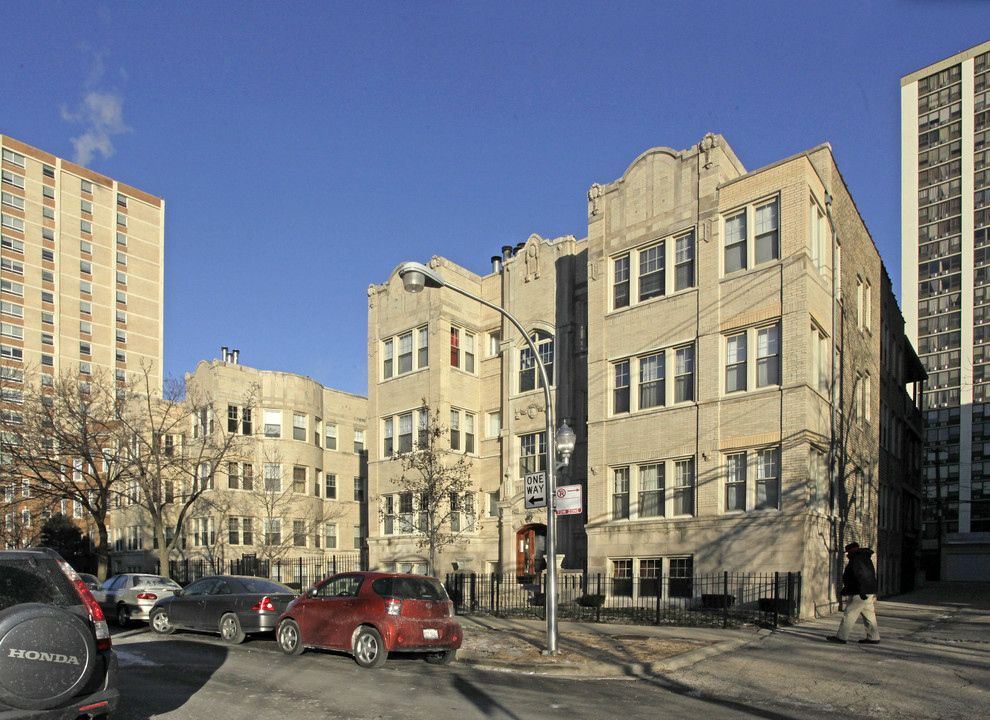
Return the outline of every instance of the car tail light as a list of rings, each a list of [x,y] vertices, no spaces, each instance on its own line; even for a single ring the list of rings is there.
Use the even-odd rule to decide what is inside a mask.
[[[138,600],[157,600],[158,596],[151,592],[142,592],[136,596]]]
[[[275,611],[275,608],[269,597],[265,596],[259,602],[254,605],[251,609],[255,611]]]
[[[451,601],[445,601],[444,604],[448,612],[448,616],[453,617],[455,616],[455,612],[454,603]]]
[[[402,600],[395,598],[384,598],[385,606],[385,611],[387,615],[398,616],[401,614]]]
[[[63,560],[59,560],[59,564],[63,572],[67,575],[79,594],[95,627],[97,646],[98,650],[108,650],[112,648],[112,643],[108,625],[102,610],[89,589],[75,571]]]

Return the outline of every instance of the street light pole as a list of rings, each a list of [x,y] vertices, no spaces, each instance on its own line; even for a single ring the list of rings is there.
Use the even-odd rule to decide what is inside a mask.
[[[407,262],[400,266],[398,273],[407,292],[419,293],[426,287],[447,288],[496,311],[509,320],[522,335],[534,357],[542,382],[546,407],[546,430],[545,441],[547,488],[547,553],[547,574],[545,598],[547,647],[543,654],[558,655],[556,563],[556,515],[554,506],[556,486],[555,477],[555,459],[551,443],[555,443],[552,399],[547,371],[534,342],[520,322],[504,308],[447,282],[434,270],[420,263]],[[571,439],[567,457],[573,448],[573,432],[567,427]]]

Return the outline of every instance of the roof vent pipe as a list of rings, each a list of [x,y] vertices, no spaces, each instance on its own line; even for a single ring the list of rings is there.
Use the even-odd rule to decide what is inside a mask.
[[[226,346],[222,346],[221,351],[221,359],[224,363],[228,361],[228,347]]]
[[[507,261],[507,260],[511,259],[513,252],[513,247],[510,245],[503,245],[502,248],[502,257],[503,261]]]
[[[491,256],[492,269],[493,273],[497,273],[501,271],[501,263],[502,259],[501,256]]]
[[[232,360],[233,364],[237,365],[239,361],[239,349],[236,349],[232,351]]]

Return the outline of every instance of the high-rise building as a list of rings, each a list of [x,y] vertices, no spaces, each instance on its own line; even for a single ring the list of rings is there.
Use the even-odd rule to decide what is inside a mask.
[[[3,383],[3,423],[18,422],[21,385],[40,377],[41,384],[51,384],[58,376],[79,373],[81,383],[88,374],[108,373],[123,387],[132,373],[149,371],[152,387],[161,387],[163,354],[163,266],[164,200],[0,134],[2,165],[0,212],[2,239],[0,283],[0,366]],[[6,542],[25,543],[38,528],[21,528],[24,512],[9,505],[3,528]],[[66,511],[82,518],[78,507]]]
[[[686,602],[699,599],[692,577],[724,572],[801,572],[801,615],[808,616],[837,599],[844,543],[854,540],[877,549],[881,593],[896,593],[914,583],[920,522],[921,418],[916,399],[925,373],[908,341],[883,263],[826,145],[748,172],[722,137],[710,134],[686,151],[658,147],[639,155],[616,182],[592,185],[588,195],[588,236],[548,240],[536,236],[492,259],[492,272],[481,277],[436,256],[429,263],[447,282],[510,312],[533,338],[552,387],[555,426],[565,420],[577,432],[577,448],[557,482],[582,487],[582,514],[559,517],[556,551],[563,573],[601,574],[612,579],[606,591],[648,604],[661,591]],[[418,444],[426,407],[440,415],[451,451],[472,461],[471,492],[450,499],[459,537],[438,554],[434,572],[513,573],[521,583],[542,572],[547,534],[545,512],[527,508],[526,475],[545,469],[547,411],[533,353],[517,329],[491,308],[444,288],[410,295],[397,273],[369,291],[369,479],[372,508],[369,544],[372,567],[425,570],[420,496],[402,485],[400,456]]]
[[[990,101],[990,40],[907,75],[901,79],[902,236],[902,304],[908,332],[930,376],[923,403],[926,427],[924,537],[925,570],[930,578],[990,580]]]

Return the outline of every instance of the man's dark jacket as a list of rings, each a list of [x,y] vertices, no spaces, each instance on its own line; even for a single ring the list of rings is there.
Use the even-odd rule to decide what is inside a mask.
[[[878,587],[875,569],[871,558],[873,551],[868,548],[858,548],[852,552],[842,578],[843,584],[842,595],[863,595],[876,594]]]

